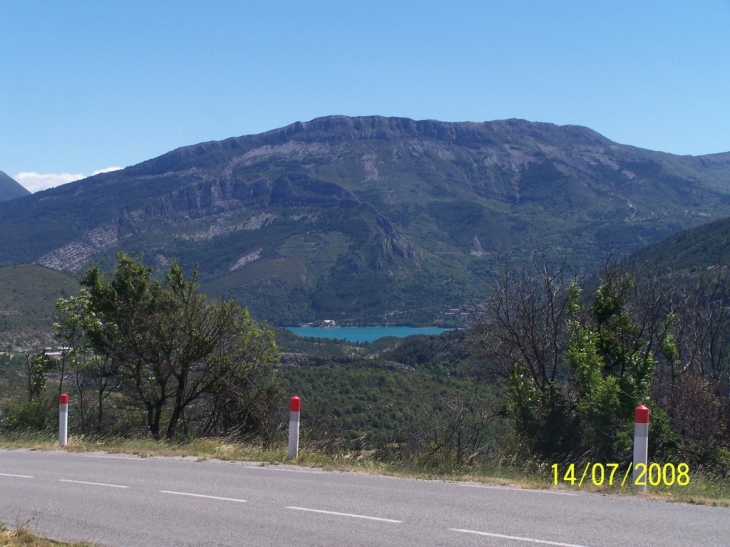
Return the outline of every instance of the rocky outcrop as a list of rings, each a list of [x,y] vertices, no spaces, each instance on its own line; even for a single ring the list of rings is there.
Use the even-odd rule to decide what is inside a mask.
[[[359,203],[358,198],[349,190],[337,184],[316,180],[306,175],[293,174],[283,176],[273,181],[267,178],[262,178],[251,182],[230,178],[211,180],[186,186],[154,201],[153,203],[143,208],[123,215],[120,222],[122,229],[131,233],[139,231],[142,225],[148,225],[157,221],[161,224],[178,223],[182,221],[196,221],[229,212],[246,209],[260,210],[272,207],[319,206],[353,205]]]
[[[239,269],[247,264],[259,259],[263,249],[259,248],[246,254],[238,259],[234,265],[229,268],[229,271],[234,271]]]
[[[81,269],[93,255],[113,248],[118,240],[117,224],[110,224],[95,229],[89,232],[81,238],[39,258],[36,263],[60,271],[66,271],[75,272]]]

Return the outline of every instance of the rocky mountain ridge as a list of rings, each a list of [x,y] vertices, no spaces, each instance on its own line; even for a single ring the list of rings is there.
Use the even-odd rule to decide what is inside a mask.
[[[670,155],[618,144],[587,128],[512,120],[480,123],[450,123],[399,118],[330,116],[263,133],[184,147],[120,171],[98,175],[24,198],[21,208],[0,204],[0,264],[34,261],[58,270],[77,271],[117,250],[144,255],[149,264],[162,267],[175,257],[190,269],[198,263],[204,288],[213,295],[237,299],[262,317],[285,325],[334,317],[341,322],[433,324],[446,318],[445,312],[484,292],[490,281],[492,251],[542,249],[588,270],[601,261],[601,254],[610,244],[620,253],[628,253],[683,229],[730,215],[730,153],[698,157]]]

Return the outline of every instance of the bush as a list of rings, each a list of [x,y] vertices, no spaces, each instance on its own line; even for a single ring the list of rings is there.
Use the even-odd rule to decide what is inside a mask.
[[[2,414],[4,418],[2,424],[3,428],[10,431],[27,430],[35,430],[40,431],[52,429],[57,425],[57,420],[55,412],[56,406],[54,397],[45,395],[32,400],[19,402],[13,402],[7,405]]]

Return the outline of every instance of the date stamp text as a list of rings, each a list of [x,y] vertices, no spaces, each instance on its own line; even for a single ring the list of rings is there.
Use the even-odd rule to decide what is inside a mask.
[[[690,482],[690,469],[687,463],[674,464],[670,463],[661,464],[657,463],[646,464],[642,463],[637,464],[635,478],[632,473],[634,465],[630,463],[623,471],[618,463],[587,463],[578,467],[574,464],[552,464],[551,468],[553,472],[553,485],[561,483],[579,487],[590,484],[597,487],[618,485],[622,486],[687,486]]]

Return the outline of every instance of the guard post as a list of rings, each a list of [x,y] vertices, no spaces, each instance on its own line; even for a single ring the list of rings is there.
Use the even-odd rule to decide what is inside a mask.
[[[289,460],[298,458],[298,454],[299,434],[300,420],[301,400],[297,395],[290,398],[289,427],[288,456]]]
[[[67,446],[68,421],[68,396],[65,392],[60,395],[59,406],[59,442],[60,446]]]
[[[648,479],[648,433],[650,418],[650,409],[642,404],[635,408],[635,420],[634,443],[632,480],[633,487],[637,490],[642,492],[646,492],[646,482]],[[636,484],[637,478],[642,474],[642,470],[637,468],[638,464],[643,464],[643,473],[644,483],[640,485]]]

